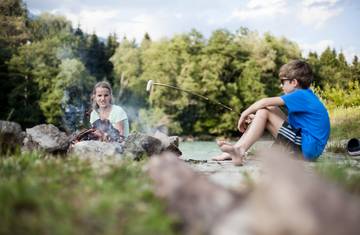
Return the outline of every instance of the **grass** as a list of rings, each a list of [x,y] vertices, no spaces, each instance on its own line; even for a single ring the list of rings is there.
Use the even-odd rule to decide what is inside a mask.
[[[326,148],[327,152],[340,153],[346,153],[346,144],[349,139],[354,138],[360,138],[360,107],[351,107],[345,108],[339,107],[333,109],[329,111],[331,126],[331,132],[329,141]]]
[[[39,153],[28,153],[0,157],[0,234],[52,234],[56,235],[67,234],[137,234],[141,235],[148,234],[175,234],[177,223],[165,213],[163,203],[153,195],[148,178],[142,170],[143,162],[125,161],[121,164],[110,166],[107,171],[101,173],[93,168],[89,162],[79,160],[73,157],[64,158],[46,155]]]
[[[358,106],[359,107],[340,108],[336,108],[332,110],[329,112],[331,124],[331,134],[330,139],[336,141],[346,139],[355,138],[353,137],[360,138],[360,107]]]

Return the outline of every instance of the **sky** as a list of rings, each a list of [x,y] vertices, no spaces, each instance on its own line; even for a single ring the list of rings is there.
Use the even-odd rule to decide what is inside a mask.
[[[88,33],[95,33],[99,36],[105,38],[111,33],[116,33],[120,39],[125,36],[130,39],[135,38],[139,43],[147,31],[153,41],[166,37],[171,37],[176,34],[187,33],[195,29],[208,38],[215,29],[226,29],[233,33],[241,27],[246,27],[261,34],[268,32],[275,36],[283,36],[297,43],[305,56],[311,51],[321,52],[328,46],[344,53],[349,63],[356,54],[360,58],[360,1],[354,0],[228,0],[87,0],[24,0],[31,13],[37,15],[43,12],[48,12],[61,15],[72,21],[74,27],[80,24],[81,29]]]

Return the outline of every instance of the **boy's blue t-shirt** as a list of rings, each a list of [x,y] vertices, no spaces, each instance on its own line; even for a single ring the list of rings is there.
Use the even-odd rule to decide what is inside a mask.
[[[330,123],[328,113],[325,107],[311,89],[298,89],[293,92],[284,95],[280,97],[284,101],[285,105],[288,110],[288,121],[291,126],[298,129],[301,129],[302,143],[302,152],[305,158],[309,160],[312,160],[320,156],[324,149],[330,134]]]

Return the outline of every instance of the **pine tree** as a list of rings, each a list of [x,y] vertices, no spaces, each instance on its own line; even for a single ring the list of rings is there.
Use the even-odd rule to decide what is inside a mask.
[[[105,46],[103,42],[100,42],[96,34],[94,33],[93,33],[88,40],[87,53],[85,61],[85,64],[87,69],[90,73],[91,75],[95,76],[97,81],[100,81],[106,78],[105,65],[106,63]]]
[[[115,33],[108,35],[107,41],[105,47],[104,69],[105,75],[108,81],[113,85],[114,85],[114,75],[113,73],[114,67],[110,59],[114,54],[116,50],[119,45],[119,42],[117,41],[117,37],[116,33]]]
[[[355,55],[352,62],[351,69],[351,75],[352,81],[358,81],[360,84],[360,64],[357,56]]]

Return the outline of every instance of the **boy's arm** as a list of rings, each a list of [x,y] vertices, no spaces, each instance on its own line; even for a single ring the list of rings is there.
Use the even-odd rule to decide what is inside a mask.
[[[246,131],[245,130],[244,124],[247,116],[256,112],[257,110],[268,107],[269,106],[280,106],[284,105],[284,102],[282,98],[278,97],[272,97],[268,98],[264,98],[254,103],[250,106],[243,112],[242,112],[238,122],[238,129],[242,132]]]

